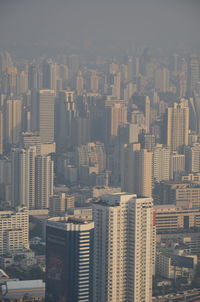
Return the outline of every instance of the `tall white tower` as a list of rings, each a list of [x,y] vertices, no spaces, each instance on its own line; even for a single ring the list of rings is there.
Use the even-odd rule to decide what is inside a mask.
[[[54,194],[53,193],[53,187],[54,167],[54,163],[51,159],[51,157],[46,155],[40,155],[36,156],[36,208],[40,209],[44,209],[49,207],[49,197]]]
[[[151,198],[138,198],[135,194],[119,193],[102,196],[101,201],[93,204],[93,215],[95,224],[94,243],[94,291],[93,302],[139,302],[143,301],[148,302],[152,301],[152,276],[153,254],[154,241],[153,228],[153,204]]]

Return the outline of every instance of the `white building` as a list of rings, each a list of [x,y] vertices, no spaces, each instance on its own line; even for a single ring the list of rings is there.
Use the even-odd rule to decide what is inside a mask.
[[[153,214],[152,210],[153,204],[151,198],[137,198],[136,194],[116,193],[114,194],[104,195],[101,201],[93,204],[93,218],[95,223],[94,244],[94,291],[93,302],[148,302],[152,301],[152,292],[153,254],[154,239],[153,230]]]
[[[153,180],[159,182],[164,180],[166,181],[170,179],[170,150],[168,147],[164,147],[161,145],[156,145],[153,152]]]
[[[15,211],[0,211],[0,255],[10,252],[18,250],[27,249],[29,248],[29,218],[28,209],[24,207],[20,207],[22,208],[17,208],[17,210]]]
[[[40,209],[44,209],[49,207],[49,197],[54,194],[53,193],[53,189],[54,169],[54,162],[52,161],[50,156],[44,155],[40,155],[42,156],[36,156],[36,179],[36,208]]]
[[[35,208],[35,165],[36,151],[36,147],[32,146],[27,149],[12,149],[11,162],[12,177],[11,181],[12,191],[11,193],[12,203],[13,206],[24,205],[31,209]]]

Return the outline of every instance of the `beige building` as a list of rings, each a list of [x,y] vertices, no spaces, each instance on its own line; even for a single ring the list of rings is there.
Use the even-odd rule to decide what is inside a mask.
[[[187,146],[185,149],[185,161],[186,171],[193,173],[197,173],[200,172],[200,144],[198,143],[195,144],[191,146]]]
[[[55,91],[46,89],[47,90],[40,90],[39,93],[39,132],[41,139],[41,143],[46,143],[53,142],[54,140],[54,113]]]
[[[51,216],[59,216],[65,214],[68,209],[73,208],[74,208],[75,198],[73,195],[69,195],[65,193],[60,193],[49,197],[49,212]]]
[[[157,205],[159,206],[154,206],[154,211],[156,226],[157,233],[160,233],[168,231],[180,230],[194,228],[200,228],[200,209],[186,209],[178,208],[177,206],[173,205]]]
[[[105,137],[106,144],[113,143],[116,137],[117,137],[118,131],[119,126],[126,123],[127,121],[127,108],[125,104],[125,103],[118,101],[107,100],[105,106]]]
[[[153,180],[159,182],[163,180],[169,180],[170,178],[170,149],[167,147],[163,147],[163,145],[156,145],[153,152]]]
[[[188,145],[189,123],[189,112],[188,101],[184,99],[180,99],[182,100],[178,103],[174,103],[172,107],[168,107],[166,111],[166,126],[165,124],[166,129],[165,130],[167,135],[166,139],[166,143],[170,148],[173,151],[177,151],[185,145]]]
[[[0,211],[0,255],[10,252],[18,250],[27,249],[29,248],[29,220],[28,209],[24,207],[20,207],[22,208],[17,208],[16,211]]]
[[[19,143],[20,135],[22,128],[22,101],[20,100],[6,100],[4,104],[4,110],[3,114],[4,120],[3,124],[4,126],[4,141],[6,145],[15,145]]]
[[[49,197],[54,194],[53,193],[53,189],[54,169],[54,162],[52,161],[50,156],[44,155],[38,155],[40,156],[36,156],[35,175],[36,183],[36,208],[39,209],[44,209],[49,208]]]
[[[180,173],[185,171],[185,155],[183,154],[178,154],[177,152],[173,152],[170,156],[170,179],[175,179],[176,176]]]
[[[95,223],[94,242],[94,255],[95,259],[94,266],[94,289],[93,302],[139,302],[143,301],[148,302],[152,301],[152,278],[153,248],[154,244],[153,239],[153,225],[152,198],[137,198],[136,194],[119,193],[102,196],[102,199],[98,202],[93,204],[93,218]]]
[[[122,190],[128,192],[137,194],[141,196],[151,197],[152,195],[152,152],[149,152],[145,149],[141,149],[140,144],[130,144],[124,146],[122,157],[121,166],[121,178]]]
[[[32,146],[27,149],[12,149],[11,156],[11,189],[12,187],[11,194],[11,201],[13,206],[25,205],[27,208],[34,209],[35,207],[35,165],[36,151],[36,147]]]

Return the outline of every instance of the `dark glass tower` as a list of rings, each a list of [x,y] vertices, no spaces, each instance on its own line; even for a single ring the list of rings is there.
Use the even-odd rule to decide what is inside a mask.
[[[55,217],[57,218],[52,218],[47,221],[46,232],[46,295],[45,302],[92,302],[92,293],[93,277],[92,273],[93,269],[93,249],[94,223],[86,221],[63,217],[61,218]]]

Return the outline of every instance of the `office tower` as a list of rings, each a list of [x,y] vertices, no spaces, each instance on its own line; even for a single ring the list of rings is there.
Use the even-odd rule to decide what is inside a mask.
[[[114,194],[103,195],[100,201],[93,204],[93,217],[95,225],[94,236],[94,279],[93,302],[124,302],[131,301],[139,302],[143,301],[148,302],[152,301],[152,278],[153,248],[154,244],[153,237],[153,204],[151,198],[137,198],[136,194],[119,193]]]
[[[84,301],[93,302],[93,257],[94,224],[94,222],[90,222],[78,219],[62,217],[47,219],[46,232],[46,302],[52,302],[59,301],[68,302],[66,301],[80,302]]]
[[[43,79],[42,87],[43,89],[56,90],[57,71],[57,67],[56,63],[51,60],[45,60],[42,67]]]
[[[121,182],[122,190],[132,193],[136,193],[140,196],[151,197],[152,195],[152,152],[149,152],[145,149],[141,149],[140,144],[130,144],[124,146],[121,163]]]
[[[55,91],[53,90],[40,90],[39,93],[39,119],[38,123],[39,127],[39,132],[41,139],[41,143],[46,143],[53,142],[54,140],[54,115]]]
[[[2,84],[3,82],[2,88],[3,86],[3,93],[7,95],[11,95],[12,94],[16,95],[17,93],[17,75],[18,71],[16,67],[12,66],[11,67],[7,67],[2,78]]]
[[[36,147],[32,146],[27,149],[12,149],[11,153],[11,164],[12,178],[11,183],[12,193],[11,191],[12,204],[13,206],[24,205],[28,208],[33,209],[35,208],[35,163],[36,151]]]
[[[11,161],[6,157],[1,159],[0,160],[0,199],[6,201],[10,202],[11,200]]]
[[[145,119],[146,132],[149,133],[150,131],[151,117],[151,113],[150,100],[148,96],[138,95],[134,95],[132,99],[132,103],[136,105],[139,111],[143,112]]]
[[[20,207],[13,211],[0,211],[0,253],[1,255],[12,252],[13,251],[27,249],[29,248],[29,218],[28,209],[25,207]]]
[[[44,155],[38,155],[40,156],[36,156],[35,169],[35,176],[36,196],[35,204],[36,202],[36,208],[39,209],[44,209],[49,208],[49,197],[54,194],[53,193],[53,189],[54,169],[54,162],[52,161],[50,156]]]
[[[157,69],[155,73],[155,88],[160,92],[165,92],[169,91],[169,71],[166,67],[162,67],[162,68]]]
[[[57,152],[66,152],[67,149],[71,147],[72,143],[72,129],[73,121],[77,114],[76,108],[74,91],[60,91],[56,100],[55,113],[55,130],[56,148]]]
[[[166,181],[170,179],[170,150],[168,147],[164,147],[161,145],[156,145],[156,146],[153,151],[153,180],[157,182],[159,182],[165,180],[167,180]]]
[[[80,64],[80,60],[79,55],[75,54],[70,54],[72,55],[67,55],[67,56],[66,60],[67,59],[65,63],[67,63],[67,65],[69,68],[69,75],[70,79],[78,72]]]
[[[191,146],[187,146],[184,151],[185,155],[185,168],[187,172],[190,172],[195,173],[200,172],[200,144],[198,143],[195,144]]]
[[[31,146],[35,146],[36,148],[36,154],[39,155],[41,154],[41,139],[38,133],[39,132],[22,132],[20,136],[20,147],[23,148],[27,149],[28,148]]]
[[[173,152],[170,156],[170,179],[174,179],[178,174],[185,171],[185,155],[183,154],[178,154],[177,152]]]
[[[200,135],[200,95],[199,91],[195,90],[193,92],[193,98],[190,98],[191,110],[193,121],[194,126],[195,124],[195,128],[194,130],[196,131],[197,135]]]
[[[28,71],[28,87],[30,90],[34,89],[38,89],[37,90],[42,88],[42,73],[39,67],[40,66],[34,65],[36,64],[31,64],[30,66],[29,64]]]
[[[149,133],[145,133],[144,129],[140,134],[139,137],[139,143],[141,144],[141,148],[143,149],[147,149],[148,151],[152,152],[156,144],[156,138],[154,134]]]
[[[165,117],[164,122],[164,128],[163,130],[165,134],[166,132],[166,138],[165,143],[170,147],[171,151],[176,151],[181,150],[182,146],[188,145],[189,123],[189,109],[187,100],[183,99],[178,103],[173,103],[173,107],[169,107],[167,108]]]
[[[3,130],[3,113],[4,112],[0,111],[0,154],[3,154],[4,147],[3,149],[4,146],[3,143],[4,142],[3,135],[4,131]]]
[[[97,93],[99,89],[99,78],[96,71],[94,70],[91,71],[90,80],[90,91],[94,93]]]
[[[118,73],[111,75],[112,80],[111,82],[110,89],[110,93],[113,97],[117,97],[115,98],[119,100],[121,99],[121,76],[119,71]]]
[[[28,89],[28,73],[25,71],[20,71],[17,73],[16,86],[16,91],[17,95],[20,95],[26,93]]]
[[[76,79],[76,92],[78,96],[81,96],[83,94],[84,90],[84,80],[83,75],[81,71],[79,71],[77,76]]]
[[[89,114],[81,118],[80,116],[73,119],[72,124],[72,135],[71,139],[72,145],[76,147],[87,143],[91,141],[90,134],[90,118]]]
[[[67,66],[63,64],[59,64],[61,65],[57,65],[57,82],[56,80],[57,86],[57,90],[60,90],[67,89],[69,76],[69,71]]]
[[[107,101],[105,105],[105,141],[108,146],[108,144],[112,144],[114,143],[118,133],[118,129],[120,125],[125,124],[127,121],[127,108],[125,104],[123,103],[117,102]]]
[[[4,136],[4,141],[6,146],[4,147],[8,147],[11,145],[16,145],[19,143],[20,133],[22,129],[22,101],[20,100],[6,100],[4,104],[4,110],[3,114],[4,122],[3,120]]]
[[[49,203],[49,212],[51,216],[59,216],[64,215],[67,211],[69,209],[74,208],[75,202],[75,198],[73,195],[69,195],[61,192],[62,193],[55,194],[52,196],[50,196]]]
[[[194,54],[190,56],[188,64],[187,84],[187,91],[190,96],[191,96],[197,82],[199,82],[199,62],[198,57]]]

